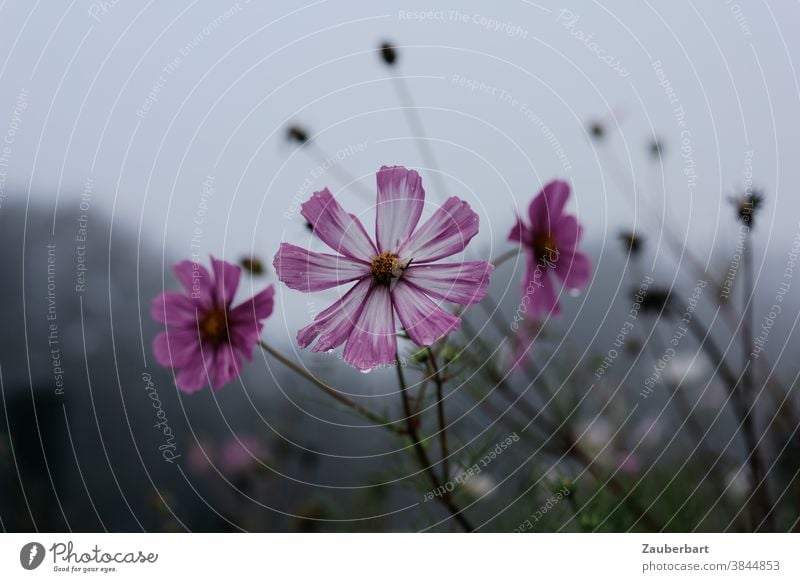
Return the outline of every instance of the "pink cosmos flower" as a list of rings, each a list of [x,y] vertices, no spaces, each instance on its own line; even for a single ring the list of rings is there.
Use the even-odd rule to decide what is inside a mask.
[[[213,276],[200,264],[186,260],[175,264],[174,271],[186,292],[167,291],[154,298],[150,309],[154,320],[166,324],[166,330],[158,334],[154,341],[154,355],[161,366],[180,369],[175,380],[178,388],[187,393],[194,393],[210,383],[217,390],[240,375],[243,356],[252,361],[253,347],[258,343],[263,326],[262,320],[272,314],[274,287],[270,286],[235,308],[231,307],[239,282],[241,270],[238,266],[211,257]]]
[[[510,241],[520,243],[527,254],[526,274],[522,282],[522,298],[529,298],[530,314],[535,317],[541,314],[560,315],[561,311],[555,286],[549,272],[553,271],[569,290],[579,290],[585,287],[591,278],[591,264],[589,258],[577,249],[582,233],[582,228],[575,217],[564,213],[564,208],[570,193],[569,183],[559,180],[554,180],[546,185],[532,201],[528,209],[530,225],[526,225],[520,217],[508,236]]]
[[[305,348],[316,340],[313,352],[328,352],[345,343],[344,360],[361,371],[393,363],[396,356],[395,312],[411,340],[421,346],[427,346],[459,327],[461,319],[437,305],[439,300],[467,306],[481,301],[486,294],[493,266],[485,261],[437,262],[462,251],[478,231],[479,218],[464,201],[452,196],[417,228],[424,206],[425,194],[418,172],[402,167],[383,167],[377,174],[377,194],[375,243],[370,237],[359,219],[343,210],[327,188],[314,194],[302,207],[301,212],[311,225],[315,234],[338,254],[317,253],[283,242],[273,261],[278,278],[294,290],[313,292],[356,282],[339,300],[321,313],[297,334],[298,345]]]

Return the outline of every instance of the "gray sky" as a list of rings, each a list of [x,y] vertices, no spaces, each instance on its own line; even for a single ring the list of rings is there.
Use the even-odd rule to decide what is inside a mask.
[[[269,262],[281,239],[304,244],[309,240],[296,212],[297,203],[322,186],[342,189],[341,169],[374,191],[374,173],[382,163],[420,167],[431,204],[455,194],[468,200],[481,216],[482,229],[470,255],[485,256],[508,248],[504,240],[516,209],[523,208],[542,182],[558,176],[572,180],[576,193],[569,206],[585,224],[589,250],[596,260],[618,248],[606,244],[621,225],[636,225],[657,235],[657,206],[666,205],[673,225],[703,259],[716,247],[724,258],[738,236],[725,197],[744,183],[743,173],[751,165],[755,182],[769,197],[759,234],[760,258],[767,244],[781,260],[798,228],[800,167],[796,162],[800,96],[793,58],[800,54],[795,28],[800,19],[798,2],[567,2],[547,7],[533,2],[356,2],[319,1],[303,6],[294,2],[97,2],[47,3],[16,0],[0,3],[0,132],[12,140],[5,153],[4,202],[31,194],[40,203],[78,205],[87,179],[93,180],[92,217],[113,212],[116,228],[140,231],[144,243],[164,248],[168,258],[190,255],[193,236],[201,251],[233,259],[252,248]],[[442,181],[419,152],[390,72],[372,50],[385,38],[400,45],[399,70],[420,111]],[[316,156],[296,149],[284,140],[285,125],[294,120],[308,126],[320,148],[336,159],[336,166],[318,175]],[[589,119],[601,119],[613,129],[609,149],[594,148],[584,129]],[[352,185],[339,195],[350,210],[370,216],[368,203]],[[645,146],[654,131],[666,145],[663,169],[648,159]],[[620,176],[648,190],[650,203],[620,191]],[[283,300],[301,313],[307,298],[291,294]],[[208,207],[198,234],[194,222],[204,200]],[[213,183],[213,195],[203,196],[204,183]]]

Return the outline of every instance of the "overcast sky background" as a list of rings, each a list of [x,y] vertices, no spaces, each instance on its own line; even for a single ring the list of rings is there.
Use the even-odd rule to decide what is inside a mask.
[[[142,243],[163,249],[167,261],[189,255],[204,184],[213,175],[213,191],[202,226],[201,249],[232,260],[251,250],[269,262],[282,239],[306,245],[310,239],[295,209],[314,190],[329,186],[350,210],[371,222],[369,205],[356,183],[344,189],[341,169],[374,191],[374,172],[384,163],[420,168],[431,205],[452,194],[465,198],[480,215],[483,229],[468,253],[483,257],[509,248],[504,241],[514,213],[525,206],[542,183],[555,177],[568,177],[576,189],[570,207],[586,225],[587,246],[596,261],[618,249],[611,237],[624,225],[657,234],[657,206],[665,205],[674,227],[704,260],[715,249],[728,257],[738,234],[724,198],[741,187],[750,150],[754,181],[769,197],[758,234],[758,258],[781,262],[798,228],[800,94],[794,61],[800,53],[799,2],[569,2],[545,5],[520,0],[497,3],[475,2],[245,2],[17,2],[0,2],[0,138],[10,135],[8,172],[4,179],[5,202],[78,205],[87,179],[93,180],[92,221],[113,214],[114,228],[140,232]],[[420,112],[437,168],[421,155],[391,72],[373,50],[387,38],[399,46],[398,69]],[[302,123],[314,135],[317,150],[300,152],[284,138],[289,123]],[[601,119],[611,128],[608,148],[596,148],[585,131],[588,120]],[[320,151],[343,155],[336,168],[314,177]],[[283,303],[302,320],[308,319],[306,298],[289,292]],[[663,167],[649,159],[645,144],[656,134],[665,145]],[[620,184],[620,174],[642,187],[635,202]],[[490,87],[473,91],[456,81],[462,77]],[[684,171],[692,163],[697,182],[692,189]],[[626,75],[601,61],[600,55],[619,62]],[[564,150],[560,156],[544,128],[549,128]],[[26,106],[12,123],[22,90]],[[680,127],[674,109],[683,106],[685,126]],[[681,141],[690,148],[688,160],[681,157]],[[413,14],[436,11],[423,21]],[[489,18],[503,25],[493,31]],[[592,46],[578,38],[592,35]]]

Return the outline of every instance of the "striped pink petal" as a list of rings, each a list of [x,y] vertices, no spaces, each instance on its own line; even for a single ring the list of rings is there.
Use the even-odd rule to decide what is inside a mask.
[[[442,263],[418,265],[413,264],[404,271],[403,280],[407,281],[424,290],[430,297],[462,305],[471,305],[479,302],[485,297],[488,290],[490,275],[494,269],[493,264],[483,261],[472,261],[460,263]]]
[[[346,257],[313,252],[288,243],[281,243],[279,250],[274,259],[273,265],[280,280],[293,289],[306,292],[320,291],[333,287],[364,277],[370,273],[370,265],[361,261]]]
[[[403,258],[413,258],[414,263],[430,262],[453,255],[463,250],[472,238],[478,233],[479,225],[478,215],[470,208],[469,204],[456,197],[450,197],[433,215],[414,232],[406,243],[402,246],[397,254]]]
[[[327,188],[321,191],[315,192],[311,198],[301,206],[301,214],[308,220],[317,236],[330,247],[341,254],[351,258],[369,262],[377,253],[376,249],[358,218],[345,212]]]
[[[394,317],[390,293],[388,285],[376,285],[371,288],[360,316],[347,341],[344,352],[344,359],[355,368],[366,371],[382,365],[389,365],[395,362],[397,347]]]
[[[363,309],[372,284],[371,279],[364,278],[355,285],[338,301],[316,316],[313,322],[299,331],[297,335],[298,344],[305,348],[318,338],[317,342],[312,351],[325,352],[336,348],[346,341],[357,322]]]
[[[393,167],[383,166],[377,174],[376,240],[379,252],[396,252],[409,237],[418,224],[424,205],[425,195],[420,176],[416,171],[397,166]]]
[[[427,297],[420,289],[409,283],[400,280],[391,291],[392,298],[396,312],[408,335],[417,345],[428,346],[447,334],[458,329],[460,325],[459,318],[442,309]]]

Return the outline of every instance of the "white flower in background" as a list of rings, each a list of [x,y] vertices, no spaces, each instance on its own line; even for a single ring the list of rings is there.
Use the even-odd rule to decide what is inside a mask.
[[[578,429],[577,433],[580,437],[580,442],[584,447],[593,452],[599,452],[611,441],[616,430],[606,419],[598,417],[584,422]],[[606,451],[612,447],[608,447]]]
[[[743,498],[750,494],[752,487],[752,481],[749,466],[742,466],[739,470],[735,470],[729,473],[726,479],[727,489],[727,493],[732,496],[738,498]]]
[[[495,492],[493,491],[497,484],[494,478],[485,473],[471,475],[464,481],[462,485],[465,491],[471,496],[475,498],[481,498]]]
[[[679,386],[686,387],[700,382],[710,373],[710,368],[707,360],[704,355],[697,353],[679,353],[670,359],[663,371],[663,379],[666,384],[678,387]]]

